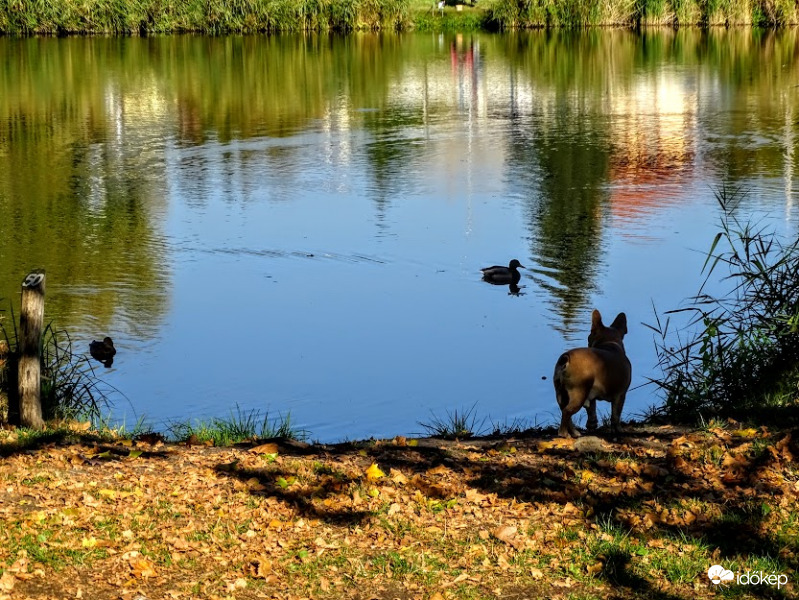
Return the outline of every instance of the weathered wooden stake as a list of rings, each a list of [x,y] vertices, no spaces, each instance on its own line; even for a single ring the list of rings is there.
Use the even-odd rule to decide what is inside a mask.
[[[44,317],[45,270],[34,270],[23,280],[22,287],[19,340],[19,394],[20,424],[24,427],[40,429],[44,427],[42,412],[40,387],[41,381],[41,341]]]
[[[1,390],[9,381],[10,377],[8,371],[10,366],[9,363],[10,350],[9,345],[6,340],[0,340],[0,425],[6,425],[9,421],[9,395]]]

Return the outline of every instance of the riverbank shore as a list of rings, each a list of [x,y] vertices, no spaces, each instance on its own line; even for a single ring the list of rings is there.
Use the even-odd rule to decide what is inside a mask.
[[[632,27],[651,26],[744,26],[777,27],[792,26],[799,23],[799,9],[791,0],[706,2],[702,0],[644,0],[640,2],[589,0],[541,0],[535,3],[516,0],[483,0],[466,4],[448,0],[443,7],[431,0],[334,0],[311,2],[296,0],[248,0],[232,3],[221,0],[143,0],[139,3],[120,0],[55,0],[45,3],[0,3],[0,35],[71,35],[81,34],[142,35],[172,33],[201,33],[212,34],[273,32],[382,30],[455,31],[522,29],[531,28],[578,28],[608,26]]]
[[[799,527],[799,474],[794,457],[799,453],[796,431],[745,427],[729,421],[698,429],[644,425],[630,427],[622,438],[584,437],[576,441],[537,435],[455,441],[401,438],[332,445],[308,444],[283,438],[256,440],[226,448],[194,443],[164,444],[158,436],[103,441],[85,432],[40,437],[35,444],[21,444],[13,430],[0,434],[0,479],[5,490],[0,505],[0,598],[178,598],[391,598],[458,599],[544,597],[561,598],[716,598],[719,590],[707,577],[708,568],[715,563],[736,573],[757,572],[787,576],[787,584],[749,586],[738,581],[725,582],[725,597],[788,597],[795,593]]]

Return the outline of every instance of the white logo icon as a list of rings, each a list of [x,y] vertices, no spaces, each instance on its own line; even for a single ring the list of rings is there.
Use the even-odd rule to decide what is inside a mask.
[[[731,581],[734,579],[734,575],[732,571],[724,569],[721,565],[712,565],[708,571],[708,576],[712,583],[716,585],[722,582]]]

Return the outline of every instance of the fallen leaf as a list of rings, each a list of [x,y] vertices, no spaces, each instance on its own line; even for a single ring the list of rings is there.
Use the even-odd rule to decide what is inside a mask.
[[[279,446],[275,443],[266,443],[254,447],[248,450],[250,453],[259,454],[279,454]]]
[[[517,549],[523,547],[523,542],[517,538],[517,527],[508,525],[506,526],[500,526],[492,532],[495,538]]]
[[[385,476],[384,472],[380,470],[376,463],[372,463],[370,467],[366,469],[365,473],[368,479],[373,480],[378,479]]]
[[[137,556],[131,563],[132,572],[135,577],[145,578],[154,577],[157,573],[155,569],[155,565],[148,558]]]
[[[16,578],[10,571],[6,570],[0,578],[0,591],[8,592],[12,591],[16,582]]]

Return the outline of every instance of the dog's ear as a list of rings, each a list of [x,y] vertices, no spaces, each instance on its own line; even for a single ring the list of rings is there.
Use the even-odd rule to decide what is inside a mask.
[[[592,323],[591,330],[593,331],[602,326],[602,318],[600,312],[595,308],[592,313]]]
[[[625,335],[627,334],[627,323],[626,314],[623,312],[619,313],[613,322],[610,326],[611,328],[615,329]]]

